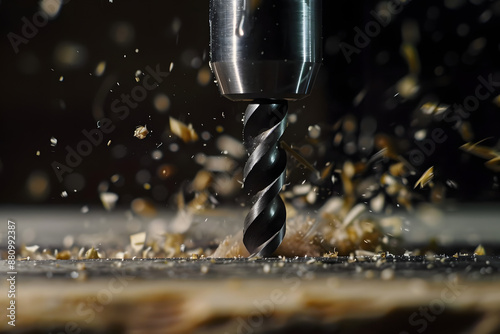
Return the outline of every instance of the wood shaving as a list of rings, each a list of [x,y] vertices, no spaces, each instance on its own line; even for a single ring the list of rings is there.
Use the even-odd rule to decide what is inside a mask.
[[[488,137],[473,144],[471,143],[467,143],[461,146],[460,149],[467,152],[484,159],[489,159],[485,164],[485,166],[495,172],[500,172],[500,152],[499,152],[492,148],[480,145],[479,144],[484,141],[492,138]]]
[[[482,256],[487,254],[486,253],[484,248],[481,244],[479,245],[478,245],[474,251],[474,255]]]
[[[118,200],[119,196],[115,193],[109,192],[103,192],[101,193],[100,194],[100,199],[102,203],[104,208],[108,211],[110,211],[114,209],[115,205]]]
[[[241,141],[232,137],[228,135],[222,135],[217,139],[216,143],[217,147],[223,154],[227,154],[237,159],[243,159],[246,155],[246,151],[244,146]]]
[[[408,174],[409,172],[406,166],[403,162],[397,162],[399,163],[392,164],[389,168],[389,170],[390,174],[396,177],[401,177]]]
[[[285,142],[283,140],[281,141],[280,142],[280,146],[289,154],[301,164],[308,169],[313,172],[317,175],[320,175],[319,171],[312,165],[303,157]]]
[[[149,130],[148,130],[146,125],[142,126],[137,126],[135,130],[134,131],[134,136],[139,139],[145,139],[149,133]]]
[[[485,165],[488,168],[496,172],[500,172],[500,156],[495,158],[494,158],[486,162]]]
[[[416,76],[411,74],[404,77],[397,82],[396,87],[397,90],[402,97],[407,98],[413,98],[418,92],[420,88],[418,84],[418,80]]]
[[[131,235],[130,236],[130,243],[132,248],[136,253],[142,250],[145,244],[146,236],[146,232],[141,232]]]
[[[486,138],[484,139],[479,141],[473,144],[471,143],[467,143],[461,146],[460,145],[460,149],[464,151],[485,159],[493,159],[500,156],[500,153],[488,147],[479,145],[481,143],[491,138]]]
[[[213,180],[213,175],[211,172],[202,169],[202,170],[198,171],[198,172],[191,183],[191,185],[194,191],[201,191],[205,190],[212,184]]]
[[[26,246],[24,247],[25,249],[28,253],[32,253],[36,252],[39,248],[39,246],[38,245],[35,245],[31,246]]]
[[[131,203],[131,208],[133,212],[141,216],[148,217],[153,217],[157,215],[157,211],[155,206],[153,202],[150,200],[142,198],[135,198]]]
[[[234,170],[237,165],[236,161],[231,158],[227,156],[207,156],[204,162],[204,166],[206,170],[213,172],[230,172]]]
[[[98,252],[93,248],[95,247],[91,247],[85,254],[85,258],[88,259],[98,259],[100,258]]]
[[[184,209],[182,209],[178,211],[176,215],[172,221],[169,225],[169,231],[173,232],[174,233],[183,233],[187,231],[190,227],[193,219],[193,214]]]
[[[171,132],[180,138],[186,143],[192,142],[196,142],[199,138],[198,135],[194,129],[193,128],[191,123],[187,125],[178,120],[177,120],[172,117],[170,117],[170,128]]]
[[[100,77],[104,72],[106,68],[106,61],[102,61],[100,62],[99,62],[95,69],[94,74],[95,76]]]
[[[420,189],[424,188],[427,184],[431,183],[432,180],[434,176],[433,167],[433,166],[426,170],[415,184],[414,187],[415,188],[420,185]]]
[[[71,252],[67,250],[63,250],[63,251],[57,253],[56,255],[56,259],[61,260],[69,260],[71,257]]]

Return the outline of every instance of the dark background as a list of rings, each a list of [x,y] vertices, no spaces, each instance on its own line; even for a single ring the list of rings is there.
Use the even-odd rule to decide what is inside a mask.
[[[39,8],[38,1],[2,1],[0,5],[0,72],[2,76],[0,83],[0,202],[11,204],[98,203],[98,186],[104,181],[109,182],[109,189],[120,194],[120,203],[126,205],[135,197],[144,196],[163,204],[169,203],[170,197],[202,167],[193,161],[195,153],[220,154],[213,142],[221,134],[216,128],[222,125],[225,134],[241,139],[243,104],[232,103],[220,96],[215,84],[200,85],[197,81],[199,69],[208,67],[208,1],[65,1],[57,17],[46,24],[15,53],[7,36],[12,32],[22,36],[23,16],[30,21]],[[466,96],[473,95],[480,75],[486,78],[491,74],[500,82],[500,1],[477,0],[417,1],[406,2],[401,13],[392,17],[392,21],[348,62],[339,48],[340,41],[354,46],[355,26],[364,31],[366,23],[374,20],[370,12],[385,6],[386,1],[324,1],[324,64],[311,97],[290,104],[290,113],[297,115],[298,121],[287,128],[286,142],[299,146],[305,143],[308,125],[321,124],[327,152],[309,158],[320,167],[327,161],[360,160],[375,153],[376,147],[360,152],[351,153],[329,144],[336,133],[332,126],[348,114],[359,122],[370,114],[377,122],[376,132],[390,135],[404,148],[403,157],[416,147],[413,137],[417,129],[442,127],[449,139],[437,147],[409,180],[414,183],[427,168],[434,164],[437,182],[452,180],[459,186],[448,191],[450,198],[467,201],[499,201],[498,174],[484,167],[485,160],[462,152],[457,148],[465,142],[449,123],[437,122],[415,122],[415,113],[423,103],[431,99],[447,104],[462,103]],[[94,129],[102,116],[111,118],[117,128],[74,170],[80,177],[60,183],[51,167],[54,161],[64,163],[67,145],[73,147],[84,138],[80,131]],[[110,111],[111,102],[136,86],[135,71],[158,65],[165,72],[172,61],[175,65],[171,75],[136,108],[127,119],[120,121]],[[412,21],[420,37],[415,45],[420,58],[419,92],[409,100],[397,96],[396,82],[408,73],[408,66],[401,54],[402,26]],[[484,144],[499,149],[500,109],[492,101],[500,92],[499,87],[469,118],[475,141],[490,137]],[[170,116],[192,124],[199,134],[206,131],[211,138],[187,145],[166,132]],[[62,43],[71,43],[79,50],[76,65],[63,65],[55,55]],[[153,101],[159,92],[167,95],[172,103],[166,112],[156,111]],[[176,174],[163,180],[156,173],[158,166],[166,163],[175,166]],[[135,126],[145,124],[152,133],[143,141],[132,136]],[[33,194],[27,186],[34,178],[47,186],[41,193]],[[151,189],[147,190],[136,179],[140,171],[149,172]],[[103,76],[93,74],[100,61],[107,62]],[[359,105],[354,105],[353,100],[364,89],[368,93]],[[161,160],[153,160],[150,153],[158,148],[164,154]],[[121,181],[113,185],[109,181],[113,174],[121,174]],[[479,37],[484,45],[478,49],[473,44]],[[57,146],[51,146],[50,137],[57,138]],[[178,151],[171,151],[171,143],[179,145]],[[74,183],[79,184],[79,190],[73,193]],[[60,197],[66,189],[68,197]],[[405,130],[397,132],[398,125]]]

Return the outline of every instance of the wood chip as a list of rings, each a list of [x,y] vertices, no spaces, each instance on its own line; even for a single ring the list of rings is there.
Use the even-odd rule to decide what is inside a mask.
[[[205,169],[212,172],[230,172],[234,170],[234,169],[237,165],[236,161],[231,158],[227,156],[210,156],[205,158],[204,165]]]
[[[85,258],[88,259],[98,259],[100,258],[97,251],[92,246],[85,254]]]
[[[492,138],[488,137],[477,142],[473,144],[471,143],[467,143],[461,146],[460,149],[466,152],[470,153],[474,155],[488,160],[484,165],[495,172],[500,172],[500,153],[492,148],[480,145],[479,144],[484,141]]]
[[[149,132],[146,125],[142,126],[137,126],[134,132],[134,136],[139,139],[145,139]]]
[[[297,160],[297,162],[298,162],[311,171],[315,173],[317,174],[315,175],[320,175],[319,171],[303,157],[297,152],[293,149],[285,142],[282,140],[280,143],[281,147],[291,156]]]
[[[157,212],[156,208],[153,202],[150,200],[142,198],[135,198],[131,203],[131,208],[133,212],[141,216],[147,217],[151,217],[156,216]]]
[[[363,203],[359,203],[351,209],[345,217],[343,222],[342,224],[344,227],[350,224],[358,218],[364,213],[368,210],[367,209],[366,207]]]
[[[382,192],[377,195],[370,200],[370,206],[373,211],[378,213],[381,212],[384,207],[385,203],[385,197],[383,193]]]
[[[146,237],[146,232],[142,232],[131,235],[130,236],[130,243],[132,247],[135,252],[139,252],[143,247],[145,243]]]
[[[69,260],[71,258],[71,254],[70,251],[66,250],[64,250],[62,251],[57,253],[56,258],[56,259],[61,260]]]
[[[201,191],[205,190],[210,186],[213,181],[213,175],[211,172],[202,169],[202,170],[198,171],[196,175],[191,184],[193,190],[197,191]]]
[[[119,198],[117,194],[109,192],[103,192],[100,194],[100,198],[104,208],[108,211],[109,211],[113,210],[118,199]]]
[[[225,154],[227,154],[237,159],[243,159],[246,155],[246,151],[244,146],[241,141],[234,138],[228,135],[222,135],[217,139],[216,144],[218,149]]]
[[[482,256],[487,254],[486,253],[484,248],[480,243],[476,248],[474,252],[474,255]]]
[[[497,152],[491,148],[484,146],[478,145],[482,142],[487,140],[491,138],[492,137],[489,137],[481,140],[473,144],[469,142],[461,146],[460,145],[460,149],[464,151],[485,159],[493,159],[500,156],[499,152]]]
[[[426,170],[415,184],[414,187],[414,189],[418,186],[420,185],[420,189],[424,188],[424,187],[432,181],[434,175],[433,170],[433,166]]]
[[[390,174],[396,177],[400,177],[405,175],[409,172],[408,171],[405,164],[403,162],[400,162],[390,165],[389,170]]]
[[[24,247],[25,249],[28,253],[34,253],[39,249],[39,245],[35,245],[31,246],[26,246]]]
[[[102,76],[106,68],[106,61],[102,61],[98,63],[94,72],[94,75],[98,77]]]
[[[180,138],[186,143],[193,142],[197,141],[199,137],[195,130],[193,128],[191,123],[187,125],[178,120],[174,119],[175,118],[170,117],[170,128],[171,132]]]
[[[407,75],[398,81],[396,85],[396,88],[399,94],[404,98],[412,98],[418,93],[419,89],[418,81],[416,76],[414,75]]]
[[[488,161],[485,163],[486,167],[496,172],[500,172],[500,156],[498,157],[497,157]]]

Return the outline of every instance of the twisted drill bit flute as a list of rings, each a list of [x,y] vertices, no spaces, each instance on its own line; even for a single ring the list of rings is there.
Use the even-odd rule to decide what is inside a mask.
[[[243,241],[249,253],[264,256],[272,254],[280,244],[284,236],[286,228],[285,222],[286,216],[286,210],[283,202],[278,195],[285,182],[286,172],[286,153],[279,145],[279,141],[286,128],[287,102],[270,103],[250,104],[245,112],[244,123],[244,143],[249,155],[244,171],[244,188],[248,195],[252,197],[252,205],[248,214],[245,219],[243,234]],[[261,127],[269,122],[269,129]]]
[[[294,101],[309,95],[321,63],[321,0],[210,0],[210,65],[216,77],[221,94],[231,100],[252,102],[245,111],[243,138],[249,156],[244,169],[244,189],[251,199],[251,207],[245,219],[243,234],[243,241],[251,256],[271,256],[282,241],[285,234],[286,209],[279,193],[285,182],[286,170],[286,152],[278,145],[286,127],[288,101]]]

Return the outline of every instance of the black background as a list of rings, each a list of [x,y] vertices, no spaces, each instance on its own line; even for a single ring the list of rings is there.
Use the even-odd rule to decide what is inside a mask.
[[[118,172],[125,181],[117,190],[124,205],[137,196],[152,197],[151,192],[135,181],[136,172],[145,169],[152,173],[151,186],[162,186],[166,193],[154,199],[162,204],[201,168],[191,157],[200,151],[210,155],[219,153],[214,144],[218,134],[215,127],[222,125],[226,134],[241,138],[243,105],[231,102],[220,96],[215,84],[199,85],[196,80],[198,69],[191,66],[190,61],[194,56],[202,59],[202,66],[208,66],[208,1],[82,1],[74,0],[64,3],[58,16],[42,27],[28,43],[19,45],[19,53],[15,53],[7,36],[11,32],[20,35],[24,16],[30,21],[39,8],[37,1],[0,1],[0,8],[0,125],[0,203],[28,203],[53,204],[98,202],[98,185]],[[310,124],[332,124],[349,113],[359,119],[371,114],[377,121],[377,132],[394,135],[396,126],[401,125],[408,131],[397,139],[408,143],[408,151],[416,146],[412,135],[418,128],[411,122],[415,110],[431,95],[444,104],[462,103],[466,96],[473,95],[480,75],[486,78],[491,74],[500,82],[500,1],[412,1],[405,4],[401,13],[393,17],[391,22],[348,62],[339,48],[340,41],[354,45],[355,26],[364,31],[365,23],[375,20],[370,12],[384,2],[362,1],[324,1],[324,64],[311,97],[290,104],[290,113],[296,113],[299,121],[289,126],[285,138],[289,143],[301,145]],[[435,165],[436,180],[454,180],[460,186],[449,195],[460,200],[490,201],[499,199],[498,174],[484,167],[484,160],[457,150],[464,142],[450,124],[426,124],[431,129],[438,126],[445,129],[449,140],[437,146],[411,179],[413,183],[428,167]],[[107,78],[114,83],[102,104],[104,115],[112,118],[117,129],[103,140],[112,140],[111,146],[100,145],[74,170],[85,178],[85,187],[74,194],[57,180],[51,166],[54,161],[64,163],[66,144],[74,147],[83,137],[80,131],[95,129],[98,120],[93,114],[93,102]],[[110,115],[111,101],[135,87],[134,72],[158,65],[166,71],[172,61],[175,65],[172,74],[134,110],[126,120],[120,121]],[[395,83],[408,73],[408,65],[400,53],[402,24],[410,19],[418,24],[420,40],[416,46],[421,60],[420,91],[412,100],[395,99]],[[500,130],[500,108],[491,102],[500,92],[499,88],[469,117],[476,140],[491,137],[485,144],[498,147]],[[188,145],[162,134],[167,127],[169,115],[191,124],[198,132],[209,131],[211,139]],[[54,61],[54,49],[63,41],[77,43],[86,49],[85,61],[77,68],[64,68]],[[35,171],[49,178],[50,190],[45,197],[34,199],[27,190],[26,181]],[[133,27],[134,37],[129,43],[118,44],[109,35],[116,22],[124,22]],[[160,92],[170,96],[171,106],[167,113],[160,113],[153,107],[153,97]],[[315,161],[320,165],[326,161],[362,158],[332,149]],[[155,176],[156,169],[162,162],[177,165],[177,172],[172,178],[161,180]],[[134,128],[145,123],[153,133],[143,141],[133,137]],[[481,37],[486,38],[486,45],[477,55],[468,52],[471,42]],[[126,146],[127,155],[117,160],[111,152],[114,144]],[[108,65],[102,77],[90,75],[101,60]],[[161,161],[151,160],[150,153],[159,145],[164,155]],[[357,106],[353,106],[353,99],[363,89],[368,90],[365,99]],[[466,24],[470,31],[462,37],[456,32],[460,24]],[[177,143],[180,148],[176,153],[169,150],[169,143]],[[173,22],[181,22],[180,31],[172,31]],[[479,19],[486,10],[492,15],[489,20]],[[56,147],[50,145],[50,137],[58,138]],[[69,191],[68,198],[59,196],[64,189]],[[436,74],[437,66],[442,66],[442,74]]]

